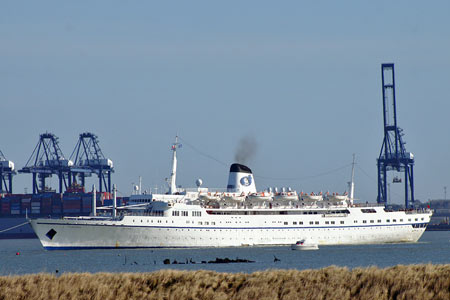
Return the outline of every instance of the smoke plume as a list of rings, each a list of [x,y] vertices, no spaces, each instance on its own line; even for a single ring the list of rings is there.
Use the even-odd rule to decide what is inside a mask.
[[[245,136],[240,139],[237,146],[234,158],[236,162],[244,164],[248,162],[255,154],[257,150],[257,144],[256,139],[252,136]]]

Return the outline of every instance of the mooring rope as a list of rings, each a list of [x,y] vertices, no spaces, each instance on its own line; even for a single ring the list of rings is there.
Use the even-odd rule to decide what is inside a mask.
[[[27,222],[21,223],[23,224],[16,225],[12,227],[2,230],[0,230],[0,234],[1,233],[17,228],[23,226],[27,224],[29,224],[28,220]]]

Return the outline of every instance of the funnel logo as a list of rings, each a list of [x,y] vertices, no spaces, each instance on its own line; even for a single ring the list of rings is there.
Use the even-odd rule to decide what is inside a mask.
[[[250,174],[249,176],[242,177],[240,180],[241,185],[246,186],[250,186],[252,182],[252,178]]]

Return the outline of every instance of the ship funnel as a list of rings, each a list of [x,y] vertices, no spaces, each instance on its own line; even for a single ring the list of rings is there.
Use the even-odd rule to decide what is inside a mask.
[[[239,193],[243,193],[247,194],[252,193],[256,193],[256,188],[254,178],[251,170],[247,166],[237,163],[231,164],[230,170],[227,188],[227,192]]]

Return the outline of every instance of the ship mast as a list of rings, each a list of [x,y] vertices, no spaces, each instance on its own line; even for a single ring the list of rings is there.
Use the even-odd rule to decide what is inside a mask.
[[[354,194],[354,176],[355,158],[355,154],[353,154],[352,169],[351,177],[351,181],[347,184],[349,184],[349,194],[350,202],[353,206]]]
[[[171,150],[173,151],[172,164],[172,169],[169,186],[169,194],[174,194],[177,192],[176,181],[176,173],[177,165],[176,150],[179,146],[180,145],[178,142],[178,136],[176,136],[175,141],[176,142],[172,145]]]

